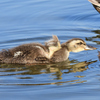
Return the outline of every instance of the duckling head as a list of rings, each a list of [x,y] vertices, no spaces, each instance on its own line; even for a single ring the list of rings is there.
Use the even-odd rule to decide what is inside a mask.
[[[51,58],[54,52],[59,51],[57,50],[61,49],[61,45],[59,40],[57,36],[55,34],[54,36],[53,34],[52,39],[48,40],[50,41],[45,42],[45,46],[48,47],[49,51],[49,58]]]
[[[73,38],[75,39],[72,39],[66,42],[65,45],[66,45],[69,52],[78,52],[86,50],[95,50],[97,48],[90,46],[86,45],[85,41],[81,39],[77,38]]]

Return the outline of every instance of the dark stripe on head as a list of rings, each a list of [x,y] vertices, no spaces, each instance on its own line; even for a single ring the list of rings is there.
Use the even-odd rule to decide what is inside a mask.
[[[69,40],[65,43],[69,43],[73,41],[74,40],[80,40],[84,42],[85,41],[79,38],[74,38]]]

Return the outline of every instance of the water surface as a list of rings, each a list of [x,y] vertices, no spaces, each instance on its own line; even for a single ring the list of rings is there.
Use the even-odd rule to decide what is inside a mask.
[[[67,0],[25,0],[6,0],[2,1],[2,0],[0,2],[0,50],[10,48],[26,43],[34,42],[38,42],[44,44],[44,41],[48,40],[53,34],[58,36],[61,42],[61,43],[65,42],[69,39],[74,38],[81,38],[86,41],[87,44],[98,48],[97,50],[89,51],[85,51],[77,53],[70,53],[69,60],[67,61],[55,64],[37,65],[32,65],[4,64],[0,64],[0,99],[7,100],[33,100],[31,99],[38,100],[64,100],[68,99],[69,100],[90,100],[88,99],[95,100],[99,100],[100,86],[100,62],[98,58],[98,50],[100,50],[100,15],[87,0],[79,0],[75,1]]]

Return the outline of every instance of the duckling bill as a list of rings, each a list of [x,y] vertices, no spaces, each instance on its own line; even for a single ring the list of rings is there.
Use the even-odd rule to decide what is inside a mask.
[[[71,52],[78,52],[86,50],[94,50],[97,48],[86,45],[85,41],[79,38],[74,38],[70,40],[67,41],[67,42],[60,44],[60,42],[57,36],[54,35],[53,38],[46,42],[45,45],[44,45],[37,43],[24,44],[14,48],[6,50],[2,50],[0,53],[0,62],[3,63],[14,63],[25,64],[29,64],[46,63],[52,63],[66,61],[68,59],[70,51]]]
[[[89,0],[87,1],[91,2],[95,9],[100,13],[100,0]]]

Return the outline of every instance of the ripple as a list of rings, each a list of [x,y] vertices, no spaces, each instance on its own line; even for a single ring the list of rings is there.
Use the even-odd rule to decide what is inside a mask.
[[[87,66],[91,64],[91,63],[95,63],[95,61],[89,62],[82,62],[76,63],[72,61],[68,61],[68,62],[63,63],[63,66],[62,63],[46,65],[39,66],[37,65],[33,66],[32,64],[32,66],[16,65],[6,65],[8,64],[1,65],[0,71],[1,70],[0,74],[0,78],[1,76],[3,77],[0,82],[0,85],[29,85],[56,85],[73,84],[77,84],[86,82],[85,78],[86,76],[83,77],[79,75],[74,75],[75,72],[77,74],[79,71],[80,73],[81,74],[84,70],[85,72],[88,68]],[[71,75],[69,74],[73,74],[70,76],[66,79],[66,75]],[[8,78],[6,80],[6,77],[10,77]],[[65,73],[65,77],[63,76]],[[68,81],[65,81],[66,80]]]

